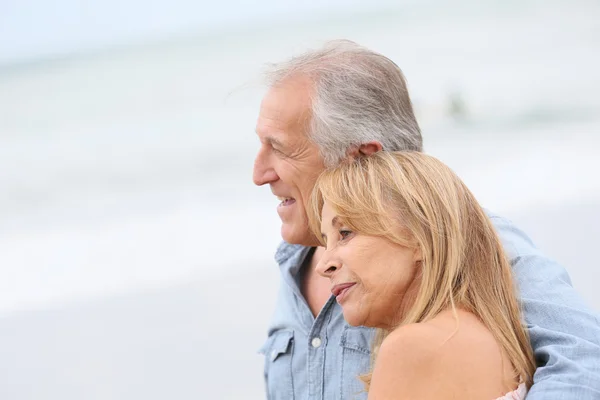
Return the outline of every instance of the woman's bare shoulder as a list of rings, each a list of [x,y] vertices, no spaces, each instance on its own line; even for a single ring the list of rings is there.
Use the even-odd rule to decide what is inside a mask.
[[[485,397],[488,391],[497,392],[488,384],[501,380],[502,376],[501,352],[491,334],[472,316],[459,313],[458,325],[454,316],[450,313],[435,318],[425,323],[412,324],[400,327],[389,334],[378,351],[369,394],[370,399],[392,399],[402,392],[407,398],[436,399],[455,398],[459,397],[474,398],[481,394]]]

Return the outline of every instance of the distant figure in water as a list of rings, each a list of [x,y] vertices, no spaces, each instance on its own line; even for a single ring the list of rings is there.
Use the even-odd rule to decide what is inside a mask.
[[[455,120],[460,121],[464,120],[467,114],[467,108],[466,103],[462,94],[458,89],[454,89],[449,92],[448,98],[448,106],[447,111],[449,116]]]

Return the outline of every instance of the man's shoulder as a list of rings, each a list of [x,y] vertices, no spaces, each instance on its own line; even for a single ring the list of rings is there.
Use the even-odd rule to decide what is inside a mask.
[[[509,219],[493,212],[487,209],[483,209],[492,223],[509,259],[512,260],[519,257],[529,255],[540,255],[539,251],[529,236],[512,221]]]
[[[482,209],[488,217],[495,226],[498,225],[504,225],[515,226],[515,224],[509,219],[500,215],[497,213],[490,210],[486,208]]]

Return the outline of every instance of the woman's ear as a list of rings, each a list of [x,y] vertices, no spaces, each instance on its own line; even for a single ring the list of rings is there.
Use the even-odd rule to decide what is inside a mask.
[[[422,254],[421,248],[420,247],[416,247],[414,250],[413,257],[413,261],[416,263],[421,264],[423,259]]]

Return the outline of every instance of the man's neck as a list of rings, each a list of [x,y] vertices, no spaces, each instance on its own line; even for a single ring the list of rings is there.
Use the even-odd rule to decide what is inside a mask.
[[[330,284],[329,280],[319,275],[316,271],[316,267],[324,251],[323,247],[317,247],[312,253],[309,259],[305,260],[301,277],[301,291],[314,316],[316,317],[331,296]]]

